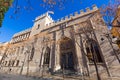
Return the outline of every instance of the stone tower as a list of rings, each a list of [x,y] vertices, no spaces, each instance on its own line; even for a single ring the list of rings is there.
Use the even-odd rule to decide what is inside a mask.
[[[43,30],[49,27],[48,26],[48,25],[53,22],[53,21],[49,14],[49,10],[48,12],[42,15],[37,17],[34,21],[34,24],[31,31],[30,37],[34,36],[34,35],[38,34]]]

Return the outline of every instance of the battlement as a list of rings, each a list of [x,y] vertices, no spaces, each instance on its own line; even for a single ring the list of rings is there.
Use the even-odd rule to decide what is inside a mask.
[[[19,35],[27,33],[31,31],[31,28],[24,30],[15,34],[14,35],[13,37],[19,36]]]
[[[41,15],[37,17],[36,17],[34,21],[36,21],[46,16],[46,14],[43,14]]]
[[[49,11],[35,18],[34,22],[39,20],[45,17],[46,16],[51,20],[53,20],[51,16],[49,15]]]
[[[73,18],[74,18],[86,15],[87,14],[91,13],[98,10],[97,6],[95,4],[91,6],[93,7],[91,8],[87,7],[86,10],[83,10],[83,9],[79,11],[77,11],[73,13],[69,14],[71,15],[67,15],[64,17],[62,17],[62,18],[55,21],[47,25],[49,25],[50,26],[61,23],[62,22],[69,20]]]

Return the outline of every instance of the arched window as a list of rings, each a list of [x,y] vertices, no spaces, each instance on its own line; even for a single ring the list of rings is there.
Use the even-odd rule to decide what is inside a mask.
[[[93,58],[93,54],[95,58],[95,60],[97,63],[102,63],[103,62],[102,58],[100,54],[100,50],[98,45],[97,42],[91,39],[89,40],[87,40],[85,45],[88,59],[90,63],[92,63],[94,59]]]
[[[14,66],[15,60],[14,62],[13,60],[11,65]]]
[[[37,30],[40,28],[40,24],[39,23],[36,29]]]
[[[7,65],[7,61],[5,61],[5,67]]]
[[[30,60],[32,60],[34,55],[34,49],[35,51],[34,46],[31,51]]]
[[[50,48],[48,46],[45,51],[44,58],[44,64],[49,64],[50,58]]]
[[[19,60],[17,60],[16,66],[19,66]]]
[[[10,60],[8,63],[8,66],[10,66]]]

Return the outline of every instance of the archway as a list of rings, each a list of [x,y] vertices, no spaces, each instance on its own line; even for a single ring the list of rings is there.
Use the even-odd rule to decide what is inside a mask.
[[[70,38],[66,37],[62,37],[60,40],[60,64],[62,69],[70,70],[74,70],[75,60],[75,51],[74,48],[75,50],[73,42]]]

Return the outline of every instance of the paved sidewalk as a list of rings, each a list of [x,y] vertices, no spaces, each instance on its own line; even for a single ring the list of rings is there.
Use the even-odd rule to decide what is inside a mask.
[[[51,80],[53,79],[48,79],[44,78],[44,79],[43,78],[35,77],[30,77],[19,75],[6,74],[1,74],[0,72],[0,80],[47,80]]]
[[[92,78],[85,77],[83,78],[79,76],[77,77],[73,76],[69,76],[68,78],[68,76],[64,76],[64,79],[63,76],[54,76],[56,75],[52,76],[54,75],[50,76],[44,76],[44,78],[37,77],[33,77],[20,75],[4,74],[0,73],[0,80],[96,80],[97,78],[96,77]],[[106,78],[100,77],[103,79],[101,80],[120,80],[120,77],[116,77]],[[45,77],[46,77],[46,78],[45,79]],[[112,78],[113,79],[111,79],[111,78]]]

